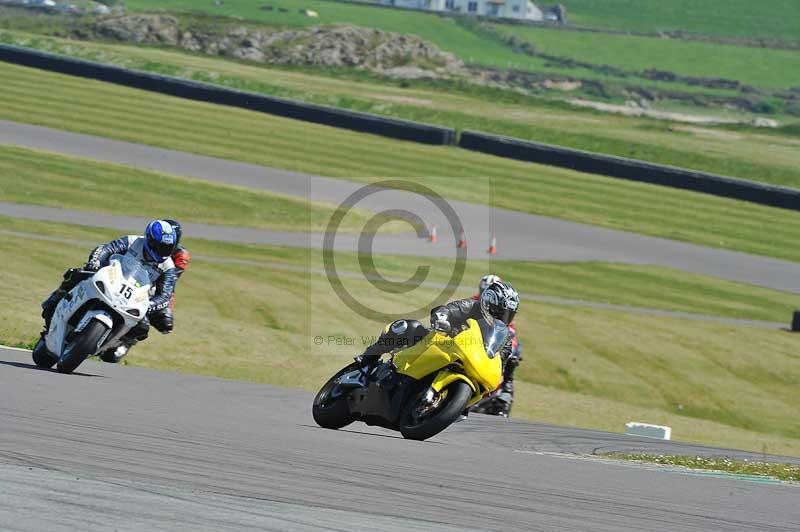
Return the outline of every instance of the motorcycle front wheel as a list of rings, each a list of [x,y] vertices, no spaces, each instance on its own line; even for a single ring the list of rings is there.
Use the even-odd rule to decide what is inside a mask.
[[[109,328],[103,323],[93,319],[84,329],[73,337],[64,351],[62,357],[58,360],[57,369],[61,373],[71,373],[88,357],[92,355],[96,352],[99,341]]]
[[[422,403],[422,392],[410,401],[402,413],[399,429],[404,438],[416,440],[425,440],[444,430],[458,418],[464,410],[472,394],[472,390],[468,384],[461,379],[452,383],[441,392],[441,403],[431,410],[427,410]]]
[[[337,394],[336,380],[342,375],[356,369],[356,364],[351,364],[341,370],[328,380],[315,397],[312,408],[312,414],[316,423],[321,427],[335,430],[343,427],[353,422],[354,420],[347,403],[347,394],[343,393]]]

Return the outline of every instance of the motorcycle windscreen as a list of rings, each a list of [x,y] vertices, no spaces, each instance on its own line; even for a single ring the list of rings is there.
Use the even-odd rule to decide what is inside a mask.
[[[113,254],[110,260],[115,260],[119,262],[124,277],[129,280],[135,282],[137,287],[149,286],[151,283],[151,272],[147,267],[134,257],[130,255]]]
[[[452,363],[460,357],[460,353],[454,348],[454,339],[442,333],[436,331],[432,331],[414,345],[397,353],[393,360],[398,373],[407,375],[417,380],[421,379]]]
[[[494,327],[485,323],[485,333],[476,320],[467,319],[468,329],[457,336],[456,339],[467,376],[477,383],[487,391],[491,391],[502,385],[502,360],[499,354],[510,333],[507,326],[496,320]]]
[[[510,329],[506,324],[496,319],[492,325],[488,325],[489,329],[486,333],[482,331],[484,335],[484,343],[486,352],[489,357],[492,358],[499,356],[510,335]]]

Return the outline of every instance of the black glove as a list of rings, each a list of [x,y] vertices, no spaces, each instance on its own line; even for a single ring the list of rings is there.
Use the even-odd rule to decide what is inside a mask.
[[[99,270],[101,267],[100,261],[96,259],[91,259],[84,265],[84,270],[89,271],[95,272]]]

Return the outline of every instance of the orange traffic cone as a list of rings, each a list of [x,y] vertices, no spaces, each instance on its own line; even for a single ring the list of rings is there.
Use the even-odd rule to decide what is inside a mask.
[[[492,235],[489,248],[486,253],[493,254],[497,254],[497,244],[496,237],[494,233],[492,233]]]
[[[436,225],[432,225],[429,231],[429,242],[432,243],[436,243],[438,240],[437,233],[437,229]]]
[[[456,247],[460,249],[462,248],[466,248],[467,246],[465,232],[462,228],[458,242]]]

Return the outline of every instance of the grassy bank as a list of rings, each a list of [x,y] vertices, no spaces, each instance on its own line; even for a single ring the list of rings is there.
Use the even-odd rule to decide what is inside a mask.
[[[796,138],[743,128],[735,131],[707,126],[673,124],[659,120],[604,114],[541,98],[533,98],[506,90],[483,88],[462,83],[416,83],[412,86],[345,69],[332,70],[298,71],[185,53],[174,50],[73,41],[15,33],[0,33],[0,40],[117,65],[173,75],[248,91],[407,119],[439,124],[464,130],[477,130],[706,171],[776,184],[800,187],[800,158],[797,147],[800,143]]]
[[[795,244],[800,238],[800,213],[770,208],[688,192],[600,177],[478,154],[449,147],[424,146],[246,111],[174,98],[92,81],[3,64],[0,69],[4,82],[0,90],[4,103],[0,110],[0,118],[41,125],[297,171],[368,182],[380,177],[399,177],[430,186],[446,197],[653,235],[792,260],[800,260],[800,251]]]
[[[71,209],[114,214],[156,218],[168,215],[183,221],[249,227],[286,231],[323,231],[336,207],[310,202],[300,198],[286,197],[254,190],[216,184],[128,167],[19,148],[0,144],[0,201],[55,207],[69,205]],[[361,229],[368,218],[364,213],[356,211],[345,218],[345,230]]]
[[[505,68],[509,67],[527,69],[541,65],[540,60],[515,54],[508,48],[462,27],[454,20],[419,11],[383,9],[362,5],[320,0],[281,0],[274,5],[288,11],[261,9],[263,2],[252,0],[227,0],[220,6],[186,0],[175,0],[166,5],[156,0],[134,0],[125,2],[130,11],[180,11],[232,17],[279,26],[299,27],[323,24],[346,23],[405,34],[414,34],[434,43],[443,49],[454,53],[469,63]],[[317,11],[318,17],[313,18],[300,13],[300,9]]]
[[[489,272],[498,271],[525,296],[553,296],[575,301],[627,306],[636,314],[636,307],[740,319],[786,322],[796,304],[796,295],[788,293],[660,267],[596,262],[563,263],[496,260],[472,260],[467,263],[462,285],[456,295],[463,298],[472,294],[476,280]],[[194,254],[213,264],[229,256],[242,264],[291,271],[323,271],[322,260],[318,253],[307,249],[259,245],[233,244],[197,239],[190,233],[185,236]],[[98,243],[118,237],[117,231],[99,229],[0,217],[0,232],[5,238],[48,242],[54,240],[70,245],[91,248]],[[378,255],[373,258],[378,271],[394,279],[403,279],[419,265],[430,265],[430,272],[426,279],[430,286],[438,286],[449,281],[454,264],[450,259]],[[360,268],[357,256],[338,252],[335,266],[345,272],[358,272]],[[345,278],[341,281],[347,286],[352,280]],[[72,262],[80,262],[83,257],[78,257]]]
[[[797,40],[800,33],[800,9],[793,0],[772,0],[766,5],[740,0],[727,1],[717,0],[706,1],[699,5],[691,0],[673,0],[667,3],[656,0],[644,0],[632,8],[629,0],[564,0],[570,23],[583,26],[655,33],[667,30],[683,30],[701,34],[736,37],[761,37]],[[167,9],[231,16],[289,26],[302,26],[323,23],[349,23],[403,33],[414,33],[434,42],[443,48],[460,53],[473,61],[499,62],[511,60],[475,37],[455,30],[451,19],[421,12],[375,8],[362,5],[316,0],[279,0],[272,5],[288,11],[260,9],[264,4],[259,0],[227,0],[220,5],[189,0],[172,0],[167,7],[158,0],[125,0],[130,10],[150,10]],[[317,11],[319,17],[311,18],[299,13],[299,8]]]
[[[717,111],[731,107],[744,108],[760,113],[797,116],[800,111],[792,97],[773,88],[788,89],[793,83],[788,65],[794,62],[792,52],[743,46],[736,39],[726,47],[680,40],[674,46],[658,33],[672,19],[662,13],[646,13],[645,17],[660,28],[632,43],[623,36],[593,32],[580,33],[569,31],[553,32],[550,44],[535,48],[567,60],[557,61],[521,50],[519,44],[528,40],[529,27],[500,24],[496,28],[518,35],[514,44],[485,30],[473,17],[443,17],[421,11],[386,9],[342,2],[285,0],[266,9],[255,1],[239,0],[229,4],[215,5],[178,1],[167,6],[170,14],[179,13],[183,18],[204,15],[207,20],[206,26],[223,26],[245,20],[249,23],[282,27],[300,27],[315,24],[353,24],[401,33],[416,34],[461,58],[469,65],[534,73],[541,78],[551,76],[557,80],[578,79],[586,85],[573,90],[572,96],[609,100],[619,103],[643,95],[657,107],[677,103],[696,105]],[[678,67],[676,72],[710,78],[721,76],[744,81],[758,87],[757,91],[695,83],[688,80],[669,77],[650,78],[636,74],[638,70],[618,72],[604,67],[611,64],[624,69],[634,64],[665,71]],[[163,4],[147,0],[132,5],[135,10],[164,10]],[[774,5],[767,11],[777,19],[776,13],[793,16],[789,5]],[[575,60],[586,62],[587,53],[580,45],[584,40],[593,52],[588,64],[575,64]],[[587,6],[582,11],[592,13],[605,10],[607,6]],[[632,9],[615,6],[616,15],[624,18]],[[612,58],[610,62],[597,62],[590,60],[600,58],[604,49],[610,50],[602,59]],[[304,14],[307,8],[318,12],[318,17],[309,17]],[[551,96],[562,97],[558,90],[547,90]],[[723,20],[716,9],[711,20]],[[621,29],[628,31],[637,28],[634,23]],[[723,95],[729,96],[723,100],[712,98]],[[773,64],[780,65],[778,69],[768,68]],[[777,39],[772,33],[767,37]]]
[[[526,418],[618,431],[632,418],[672,425],[676,439],[800,456],[800,428],[797,424],[794,397],[800,373],[797,355],[800,339],[786,332],[527,302],[518,318],[525,350],[514,414]],[[325,277],[302,269],[317,262],[307,251],[186,240],[197,257],[178,287],[177,329],[170,337],[156,334],[130,354],[131,364],[313,389],[362,347],[362,336],[376,335],[381,327],[349,312],[332,292]],[[40,327],[38,304],[57,281],[64,268],[83,259],[88,246],[74,241],[98,242],[115,236],[110,231],[53,224],[0,219],[0,257],[6,266],[0,286],[0,339],[5,343],[29,343]],[[471,264],[476,271],[494,270],[513,277],[518,286],[572,285],[575,291],[559,290],[561,295],[590,294],[597,279],[564,276],[562,268],[526,273],[522,264]],[[381,293],[364,281],[352,280],[351,290],[365,300],[380,301],[381,310],[400,312],[411,303],[431,297],[434,291],[421,288],[410,295]],[[621,299],[643,287],[611,277],[604,284],[617,286]],[[313,345],[312,337],[354,338],[353,346]],[[57,241],[20,236],[8,232],[22,230]],[[404,259],[384,258],[396,268],[405,267]],[[699,290],[696,285],[684,288],[687,300]],[[669,296],[659,303],[670,305]],[[225,290],[218,288],[224,278]]]
[[[630,71],[641,71],[652,69],[672,72],[685,76],[708,78],[724,78],[759,87],[788,89],[798,83],[796,72],[800,67],[800,54],[794,50],[781,50],[729,45],[714,43],[637,36],[567,31],[534,27],[496,24],[491,27],[500,34],[533,44],[536,52],[602,65],[608,65]]]

